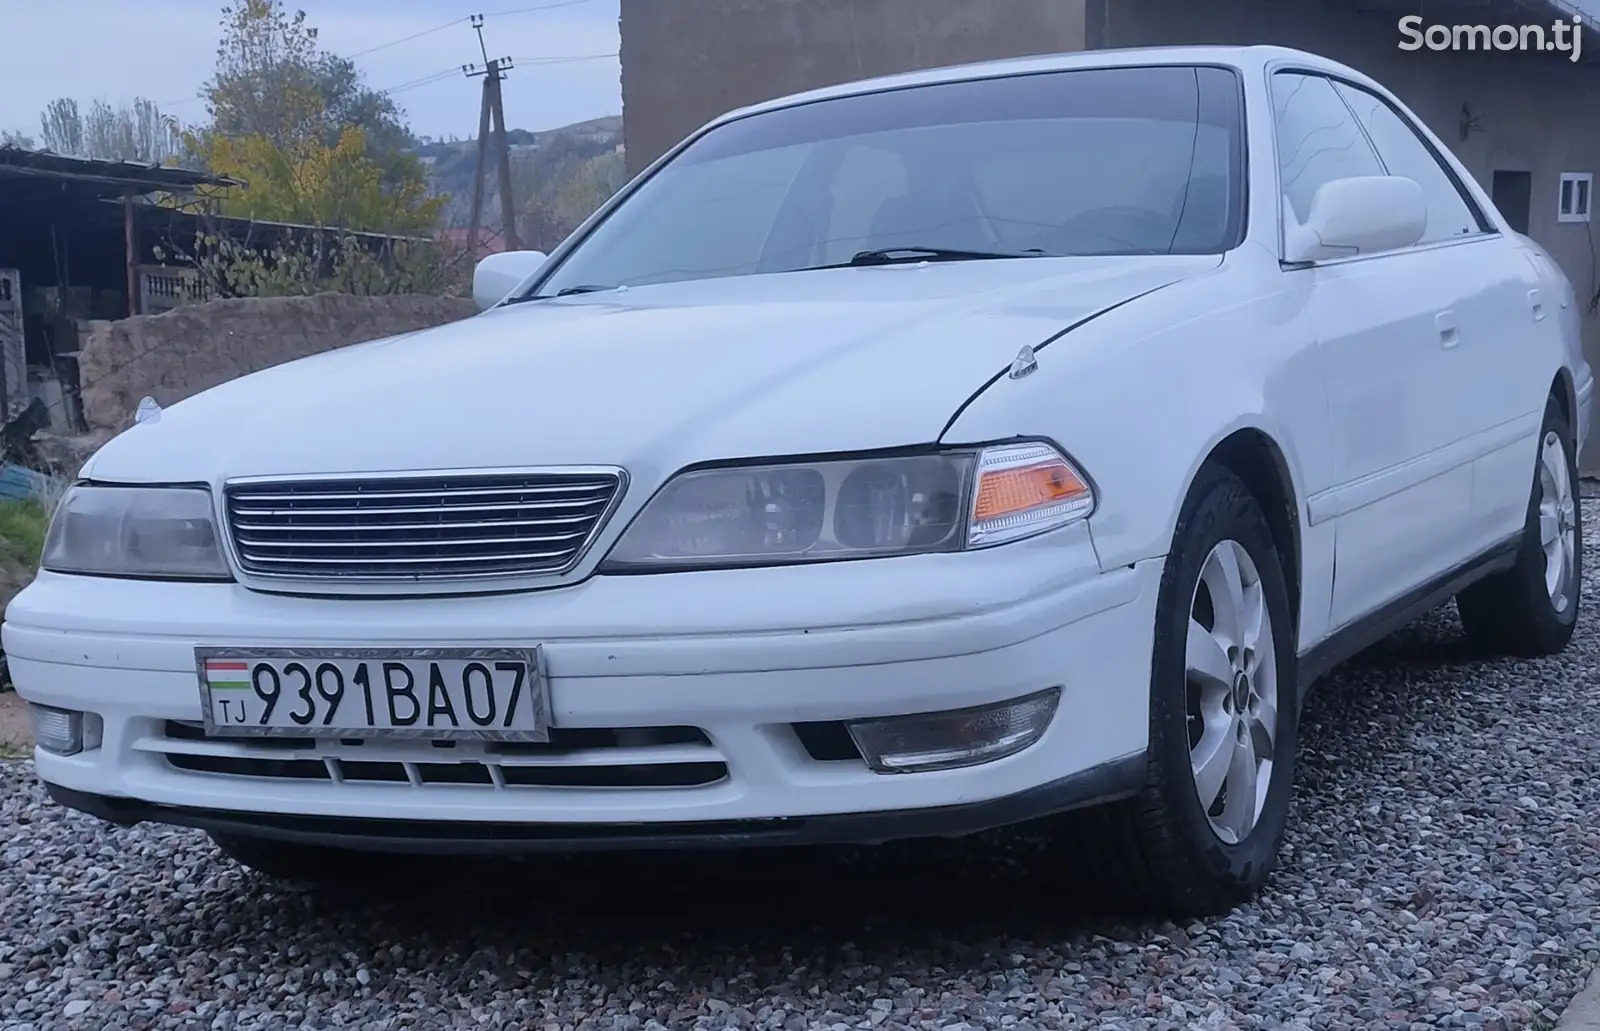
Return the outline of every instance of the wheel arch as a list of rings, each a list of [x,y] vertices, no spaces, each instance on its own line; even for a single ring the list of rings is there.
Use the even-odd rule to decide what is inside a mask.
[[[1272,436],[1258,427],[1246,426],[1233,431],[1212,446],[1200,465],[1216,464],[1226,468],[1241,480],[1260,506],[1269,528],[1289,592],[1291,613],[1294,625],[1299,626],[1303,591],[1303,547],[1300,505],[1290,467],[1282,449]]]
[[[1551,384],[1548,396],[1554,397],[1560,407],[1570,429],[1574,434],[1578,433],[1576,388],[1570,370],[1563,366],[1557,370]]]

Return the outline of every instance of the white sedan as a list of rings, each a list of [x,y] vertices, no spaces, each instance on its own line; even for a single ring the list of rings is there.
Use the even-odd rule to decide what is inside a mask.
[[[1513,232],[1449,149],[1375,81],[1310,54],[1275,48],[1177,48],[1030,58],[848,84],[740,110],[705,126],[635,180],[551,254],[499,254],[477,270],[478,317],[279,366],[151,413],[92,458],[56,512],[38,578],[7,611],[3,647],[36,723],[38,775],[59,802],[120,824],[148,820],[202,828],[243,864],[285,877],[359,871],[377,855],[853,842],[945,836],[1044,817],[1068,854],[1095,858],[1117,898],[1176,914],[1226,910],[1263,885],[1283,837],[1294,779],[1297,718],[1308,686],[1334,664],[1453,595],[1468,633],[1486,647],[1527,656],[1559,652],[1574,632],[1581,565],[1574,461],[1588,429],[1591,386],[1572,286],[1539,246]]]

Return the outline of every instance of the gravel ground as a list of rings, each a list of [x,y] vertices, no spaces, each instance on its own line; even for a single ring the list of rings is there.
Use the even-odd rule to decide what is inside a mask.
[[[1259,902],[1205,924],[1126,924],[1052,912],[1044,897],[1061,889],[1026,834],[864,853],[835,850],[677,860],[635,857],[421,868],[357,894],[286,889],[252,879],[220,858],[200,834],[150,827],[114,831],[46,804],[27,763],[0,764],[0,1029],[111,1028],[784,1028],[1505,1028],[1548,1027],[1600,960],[1600,760],[1599,621],[1591,578],[1585,618],[1567,655],[1541,662],[1479,661],[1466,654],[1452,607],[1418,623],[1320,686],[1305,717],[1299,799],[1282,868]],[[1600,500],[1584,502],[1591,548],[1600,532]]]

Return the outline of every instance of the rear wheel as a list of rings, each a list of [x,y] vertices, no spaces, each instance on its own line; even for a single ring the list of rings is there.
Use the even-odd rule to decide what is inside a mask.
[[[1101,868],[1097,880],[1114,892],[1119,907],[1176,916],[1212,915],[1248,900],[1264,883],[1274,864],[1287,822],[1296,742],[1297,698],[1291,608],[1279,558],[1261,509],[1244,484],[1226,468],[1207,466],[1199,475],[1181,514],[1161,583],[1154,636],[1147,785],[1136,797],[1082,814]]]
[[[1528,657],[1552,655],[1564,649],[1574,633],[1581,593],[1582,555],[1581,507],[1578,503],[1576,458],[1572,430],[1553,396],[1547,403],[1525,523],[1514,567],[1478,582],[1461,591],[1456,600],[1462,623],[1470,638],[1490,651]]]

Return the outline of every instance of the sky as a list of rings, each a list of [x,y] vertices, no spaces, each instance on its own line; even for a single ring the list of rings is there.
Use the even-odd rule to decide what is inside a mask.
[[[304,10],[325,48],[354,59],[372,88],[390,90],[418,136],[469,138],[476,135],[481,85],[459,73],[460,64],[483,62],[476,34],[467,20],[475,12],[485,15],[484,39],[489,58],[518,58],[502,88],[509,127],[545,130],[589,118],[620,113],[620,67],[614,55],[618,48],[618,0],[285,0],[286,8]],[[0,128],[39,136],[39,111],[54,98],[72,95],[83,107],[96,98],[118,105],[143,96],[186,123],[204,119],[204,104],[194,96],[213,69],[222,0],[0,0],[4,42],[0,55]],[[540,65],[535,58],[587,58]],[[416,82],[454,69],[437,81]],[[547,9],[510,13],[530,6]]]

